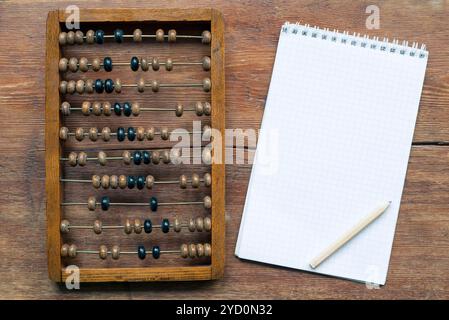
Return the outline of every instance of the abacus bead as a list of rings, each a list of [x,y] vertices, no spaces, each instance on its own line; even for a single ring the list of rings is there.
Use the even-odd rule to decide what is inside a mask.
[[[158,92],[159,90],[159,85],[158,81],[154,80],[153,80],[151,84],[152,91],[154,92]]]
[[[80,57],[79,64],[79,70],[83,72],[87,72],[89,70],[88,63],[88,59],[84,57],[82,57],[81,59]]]
[[[113,68],[112,61],[113,60],[109,57],[105,57],[103,62],[104,70],[107,72],[111,72]]]
[[[157,211],[158,206],[158,202],[156,197],[151,197],[150,202],[150,207],[153,212]]]
[[[172,29],[171,28],[168,32],[168,42],[176,42],[176,30]]]
[[[142,40],[142,31],[139,29],[135,29],[133,33],[133,41],[136,42],[141,42]]]
[[[141,77],[138,81],[137,86],[138,92],[142,93],[143,92],[145,91],[145,80],[142,78]]]
[[[95,35],[95,39],[96,43],[101,44],[105,43],[104,42],[104,31],[102,30],[96,30]]]
[[[140,63],[142,71],[148,71],[149,69],[149,63],[147,59],[145,58],[141,58],[140,61]]]
[[[59,62],[58,67],[59,71],[64,72],[66,72],[68,67],[68,59],[66,58],[61,58]]]
[[[108,196],[103,196],[101,199],[101,209],[104,211],[108,210],[110,205],[110,201]]]
[[[134,222],[134,231],[136,234],[140,234],[142,232],[143,228],[142,224],[141,223],[140,219],[135,219]]]
[[[212,249],[210,244],[209,243],[205,243],[204,246],[204,256],[209,257],[211,256],[211,253]]]
[[[138,141],[143,141],[145,138],[145,129],[142,127],[138,127],[136,130],[136,136]]]
[[[127,186],[129,189],[133,189],[134,188],[136,184],[136,180],[135,177],[131,176],[128,176],[127,179]]]
[[[89,44],[93,44],[95,41],[95,32],[92,30],[88,30],[86,33],[86,42]]]
[[[164,42],[164,31],[162,29],[158,29],[156,32],[156,41],[159,42]]]
[[[160,160],[160,155],[159,151],[153,151],[152,154],[152,160],[153,164],[159,164]]]
[[[203,89],[205,92],[209,92],[211,88],[211,80],[208,78],[204,78],[203,81]]]
[[[154,259],[158,259],[160,256],[160,250],[159,246],[153,246],[152,249],[152,255]]]
[[[100,259],[104,260],[105,259],[107,258],[107,247],[105,245],[101,245],[99,249],[99,255]]]
[[[76,166],[77,164],[77,154],[74,152],[70,152],[68,156],[68,162],[70,166]]]
[[[137,103],[132,103],[131,109],[133,116],[138,116],[140,113],[140,107],[138,103],[136,102]]]
[[[165,69],[168,71],[172,71],[173,69],[173,60],[171,58],[167,58],[166,62],[165,63]]]
[[[190,232],[194,232],[196,228],[195,221],[192,217],[191,219],[190,217],[188,225],[188,229]]]
[[[64,80],[60,82],[59,87],[59,92],[62,94],[66,94],[67,92],[67,81],[64,81]]]
[[[60,224],[60,232],[63,233],[68,233],[70,229],[70,224],[68,220],[62,220]]]
[[[102,107],[100,102],[97,101],[92,104],[92,113],[97,116],[100,116],[102,112]]]
[[[208,71],[210,70],[211,66],[211,58],[207,56],[204,56],[202,60],[202,64],[203,70]]]
[[[164,140],[168,140],[170,135],[169,136],[169,132],[168,128],[164,127],[165,128],[161,128],[161,139]]]
[[[78,155],[77,161],[79,166],[85,166],[87,162],[87,154],[84,152],[80,152]]]
[[[140,245],[139,245],[137,250],[139,259],[144,260],[146,256],[146,251],[144,246]]]
[[[153,57],[151,62],[152,68],[154,71],[158,71],[160,68],[159,62],[158,59],[159,58]]]
[[[96,220],[94,221],[93,230],[95,234],[101,234],[102,232],[102,222],[100,220]]]
[[[210,196],[205,196],[203,200],[204,202],[204,206],[206,209],[210,209],[212,205],[212,201]]]
[[[200,185],[200,179],[198,174],[192,174],[192,181],[191,181],[193,189],[194,188],[198,188]]]
[[[110,178],[110,186],[112,189],[116,189],[118,186],[118,176],[116,175],[111,175]]]
[[[135,56],[133,56],[130,61],[130,66],[132,71],[137,71],[139,67],[139,61],[137,57]]]
[[[151,128],[148,128],[146,132],[146,136],[148,140],[152,140],[154,139],[155,131],[153,127],[149,127]]]
[[[119,178],[119,187],[122,189],[126,188],[127,184],[127,179],[125,175],[120,175]]]
[[[196,247],[197,256],[199,257],[203,257],[204,255],[204,248],[203,244],[197,244]]]
[[[203,221],[204,231],[210,232],[212,227],[212,222],[210,217],[204,217]]]
[[[162,153],[162,159],[163,163],[167,164],[170,163],[170,151],[168,150],[164,150]]]
[[[101,68],[101,64],[100,59],[96,58],[95,57],[92,61],[92,70],[96,72],[100,70]]]
[[[198,232],[202,232],[204,227],[204,221],[202,217],[197,217],[195,220],[196,229]]]
[[[195,107],[195,111],[197,116],[202,116],[204,112],[204,110],[202,102],[198,101],[197,103],[196,101]]]
[[[205,173],[203,177],[204,183],[205,186],[209,187],[211,185],[212,179],[211,174],[209,173]]]
[[[104,151],[100,151],[98,154],[98,161],[101,166],[102,166],[106,165],[107,161],[107,156],[105,152]]]
[[[117,260],[119,259],[120,255],[120,247],[116,245],[115,245],[112,247],[111,254],[112,259]]]
[[[150,189],[153,187],[154,181],[154,177],[152,175],[148,175],[146,178],[146,179],[145,183],[147,188]]]
[[[84,36],[83,32],[81,30],[77,30],[75,33],[75,43],[78,44],[83,44],[84,40],[83,38]]]
[[[188,256],[188,248],[187,244],[182,244],[180,247],[180,254],[182,258],[187,258]]]
[[[101,180],[100,176],[97,175],[93,175],[92,178],[92,184],[94,188],[99,188],[101,184]]]
[[[104,83],[104,89],[106,93],[112,93],[114,90],[114,83],[112,79],[106,79]]]
[[[211,104],[209,102],[205,102],[204,105],[204,114],[208,116],[211,115]]]
[[[163,219],[161,224],[161,228],[163,233],[167,233],[169,232],[170,224],[168,219]]]
[[[69,249],[69,245],[67,244],[63,244],[61,247],[61,253],[60,251],[61,257],[67,257],[68,255]]]
[[[179,179],[180,187],[180,188],[185,189],[187,186],[187,179],[186,175],[181,175]]]
[[[131,234],[133,229],[133,227],[129,219],[126,219],[124,226],[124,230],[125,234]]]
[[[85,85],[84,80],[80,80],[82,79],[76,81],[76,92],[80,94],[84,93],[85,87]]]
[[[120,104],[116,102],[115,104],[114,102],[113,110],[114,108],[114,112],[117,116],[121,116],[122,112],[122,109]]]
[[[110,116],[112,113],[111,103],[109,102],[103,102],[103,107],[102,105],[103,113],[106,116]]]
[[[77,128],[75,132],[75,136],[76,140],[81,141],[84,139],[84,129],[80,127],[78,128]]]
[[[77,249],[76,245],[73,244],[69,246],[68,252],[68,256],[71,258],[75,258],[77,254]]]
[[[65,32],[60,32],[59,34],[58,41],[59,39],[59,43],[62,47],[63,46],[67,44],[67,33]]]
[[[104,83],[101,79],[97,79],[96,81],[95,79],[95,91],[98,93],[103,93],[104,91]]]
[[[134,151],[133,156],[133,161],[135,165],[140,165],[142,161],[142,155],[140,151]]]
[[[151,233],[152,231],[152,223],[150,219],[146,219],[144,222],[144,229],[145,233]]]
[[[90,211],[94,211],[96,206],[96,201],[95,197],[92,197],[92,196],[88,198],[88,208]]]
[[[75,33],[73,31],[69,31],[68,33],[67,31],[67,44],[72,45],[75,43]]]
[[[126,151],[123,151],[122,155],[124,163],[128,165],[132,162],[131,161],[132,156],[130,151],[124,150]]]
[[[182,228],[180,220],[176,217],[174,220],[173,226],[173,230],[176,232],[180,232]]]
[[[94,91],[94,83],[92,79],[87,79],[85,82],[85,89],[86,93],[93,93]]]
[[[203,128],[202,132],[203,130],[202,137],[203,141],[209,141],[211,138],[212,131],[210,127],[211,126],[206,125],[205,124]]]
[[[204,164],[211,164],[212,162],[212,156],[210,148],[204,148],[202,152],[202,160]]]
[[[97,141],[98,135],[98,129],[95,127],[93,127],[89,129],[89,137],[91,141]]]
[[[130,104],[127,102],[126,101],[123,105],[123,114],[128,117],[131,115],[132,111]]]
[[[190,244],[188,248],[189,253],[189,257],[191,258],[195,258],[197,255],[196,247],[195,244]]]
[[[67,82],[67,93],[72,94],[75,92],[76,88],[76,82],[73,80],[71,80]]]
[[[109,188],[110,184],[110,177],[107,175],[103,175],[101,179],[101,184],[102,188],[107,189]]]
[[[64,141],[67,140],[69,131],[67,127],[61,127],[59,133],[59,138]]]
[[[78,70],[78,59],[74,57],[71,57],[68,62],[68,68],[70,71],[75,72]]]
[[[115,29],[117,30],[114,30],[114,38],[117,43],[122,43],[123,41],[123,34],[124,34],[123,30],[119,29]]]
[[[121,142],[125,140],[125,129],[123,127],[119,127],[117,130],[117,140]]]
[[[176,107],[175,113],[177,117],[181,117],[183,114],[184,109],[182,104],[178,103]]]
[[[129,127],[127,131],[128,140],[130,141],[134,141],[136,136],[136,133],[134,128],[133,127]]]
[[[209,44],[211,41],[211,33],[208,31],[206,30],[202,32],[202,43],[205,44]]]
[[[121,86],[122,88],[121,81],[118,77],[115,82],[115,89],[116,93],[120,93],[121,91]]]

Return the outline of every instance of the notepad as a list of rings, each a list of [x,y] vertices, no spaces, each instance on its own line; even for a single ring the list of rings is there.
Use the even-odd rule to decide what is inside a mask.
[[[235,253],[240,258],[371,283],[385,284],[413,135],[428,56],[425,46],[358,36],[303,25],[286,23],[281,29],[275,61],[238,238]],[[313,258],[377,206],[386,201],[393,201],[384,214],[314,270],[308,264]]]

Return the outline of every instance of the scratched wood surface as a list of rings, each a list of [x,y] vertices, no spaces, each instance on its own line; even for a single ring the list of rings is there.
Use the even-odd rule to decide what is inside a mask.
[[[446,48],[449,34],[445,22],[449,13],[447,1],[255,1],[204,1],[199,4],[182,1],[171,2],[155,1],[146,4],[135,1],[77,1],[78,5],[84,7],[192,7],[197,6],[214,7],[222,11],[225,19],[227,108],[226,128],[258,129],[262,117],[280,26],[285,21],[300,21],[313,25],[427,43],[430,55],[406,183],[394,243],[387,284],[379,290],[369,290],[362,284],[292,270],[239,260],[233,254],[251,166],[247,164],[227,165],[226,210],[226,266],[224,280],[208,282],[104,284],[83,285],[80,291],[70,292],[48,280],[45,255],[44,130],[44,91],[45,19],[49,10],[67,6],[71,2],[43,1],[25,1],[0,2],[0,114],[1,118],[0,151],[0,174],[3,187],[0,193],[0,298],[90,299],[95,298],[121,299],[208,298],[220,299],[233,298],[351,299],[370,298],[396,299],[401,298],[449,298],[449,148],[443,144],[449,140],[449,54]],[[365,7],[376,3],[382,12],[380,30],[365,30]]]

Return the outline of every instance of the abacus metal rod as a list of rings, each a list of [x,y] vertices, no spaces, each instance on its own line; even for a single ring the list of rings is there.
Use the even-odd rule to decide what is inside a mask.
[[[92,183],[92,180],[74,179],[67,179],[61,178],[60,181],[61,182],[83,183]],[[157,184],[179,184],[179,180],[167,180],[163,181],[155,181],[152,183]],[[201,183],[204,183],[204,179],[199,179],[200,184]],[[192,183],[192,180],[187,180],[186,183]]]
[[[118,156],[114,157],[105,157],[105,160],[123,160],[123,157],[121,156]],[[181,156],[183,155],[176,157],[178,158],[193,158],[191,159],[203,158],[200,156]],[[97,157],[87,157],[86,160],[89,161],[96,161],[100,159]],[[60,161],[69,161],[70,159],[66,157],[62,157],[61,156]],[[162,159],[162,156],[159,158]],[[132,160],[132,157],[131,158]]]
[[[201,83],[194,83],[188,84],[190,83],[179,83],[177,84],[159,84],[159,87],[203,87],[203,84]],[[125,88],[128,87],[138,87],[138,84],[123,84],[120,86]],[[145,83],[145,87],[152,87],[152,84],[150,83]]]
[[[77,250],[77,253],[86,254],[99,254],[99,250]],[[160,250],[160,254],[179,254],[182,252],[179,250]],[[136,251],[121,251],[120,254],[130,254],[135,255],[139,253]],[[112,252],[111,251],[107,251],[107,254],[112,254]]]
[[[141,110],[139,111],[164,111],[173,112],[177,110],[174,108],[158,108],[144,107],[139,109]],[[82,108],[80,107],[71,107],[70,110],[73,111],[82,111]],[[185,108],[187,109],[183,109],[183,111],[197,111],[193,108]]]
[[[158,203],[158,206],[162,206],[181,205],[202,205],[205,203],[202,201],[192,201],[190,202],[166,202]],[[136,203],[120,202],[112,202],[108,204],[112,206],[114,205],[117,206],[149,206],[149,203],[135,202]],[[64,202],[60,204],[62,205],[60,206],[69,206],[84,205],[88,205],[88,203],[86,202]],[[101,206],[101,202],[96,202],[96,206]]]
[[[94,226],[80,225],[71,225],[67,227],[69,230],[72,229],[92,229],[93,227]],[[102,225],[102,229],[121,229],[125,227],[126,226],[118,225]],[[162,228],[162,225],[158,224],[160,225],[152,225],[152,229],[153,228],[159,229]],[[180,227],[182,228],[186,228],[189,226],[186,224],[181,224]],[[168,226],[171,228],[175,227],[174,226],[172,223]]]
[[[176,38],[193,39],[200,39],[204,38],[202,36],[192,35],[176,35]],[[141,37],[144,38],[156,38],[156,35],[154,34],[142,34]],[[106,35],[106,34],[102,37],[106,39],[111,39],[115,38],[115,35]],[[123,34],[122,37],[125,38],[132,38],[135,36],[131,34]],[[166,36],[164,33],[164,38],[169,38],[169,37],[168,33]],[[83,39],[85,39],[88,37],[84,36],[83,35]]]

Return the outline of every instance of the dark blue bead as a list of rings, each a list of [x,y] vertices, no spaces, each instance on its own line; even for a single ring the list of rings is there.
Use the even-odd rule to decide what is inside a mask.
[[[126,101],[123,105],[123,114],[128,117],[131,115],[132,111],[131,105],[127,102]]]
[[[129,189],[133,189],[135,187],[136,181],[134,176],[128,176],[127,179],[127,186]]]
[[[139,245],[137,250],[138,256],[141,260],[145,259],[146,255],[146,251],[144,246],[140,245]]]
[[[169,221],[168,219],[163,219],[162,221],[161,228],[163,233],[168,233],[169,231],[170,226]]]
[[[106,211],[106,209],[107,211],[110,205],[110,201],[108,196],[103,196],[101,199],[101,206],[102,210]]]
[[[144,229],[145,233],[151,233],[152,231],[152,223],[150,219],[146,219],[144,222]]]
[[[139,165],[141,164],[142,160],[142,153],[139,151],[135,151],[133,154],[133,158],[134,164]]]
[[[125,140],[125,129],[121,127],[120,126],[117,130],[117,140],[121,142]]]
[[[134,141],[136,136],[136,133],[134,128],[133,127],[129,127],[127,133],[129,142],[130,141]]]
[[[123,41],[123,34],[124,34],[123,30],[119,29],[116,29],[114,32],[114,38],[117,43],[122,43]]]
[[[153,212],[157,211],[158,206],[158,202],[156,197],[151,197],[149,204],[150,204],[150,207]]]
[[[101,79],[97,79],[95,82],[95,91],[98,93],[103,93],[104,89],[104,83]]]
[[[107,72],[111,72],[113,67],[112,63],[112,59],[109,57],[105,57],[103,62],[104,70]]]
[[[104,42],[104,31],[102,30],[96,30],[95,35],[95,37],[96,43],[101,44],[105,43]]]
[[[143,151],[142,154],[143,156],[143,160],[144,164],[149,164],[151,161],[151,156],[150,152],[146,151]]]
[[[120,104],[116,102],[115,104],[114,102],[114,112],[117,116],[121,116],[122,112],[122,109]]]
[[[139,68],[139,62],[138,58],[134,56],[135,57],[132,57],[130,62],[130,66],[133,71],[137,71]]]
[[[158,259],[160,256],[160,250],[159,246],[153,246],[152,250],[152,254],[154,259]]]
[[[106,79],[104,84],[106,93],[112,93],[114,90],[114,83],[112,79]]]
[[[137,188],[140,190],[144,188],[145,184],[145,177],[143,176],[138,176],[136,180]]]

